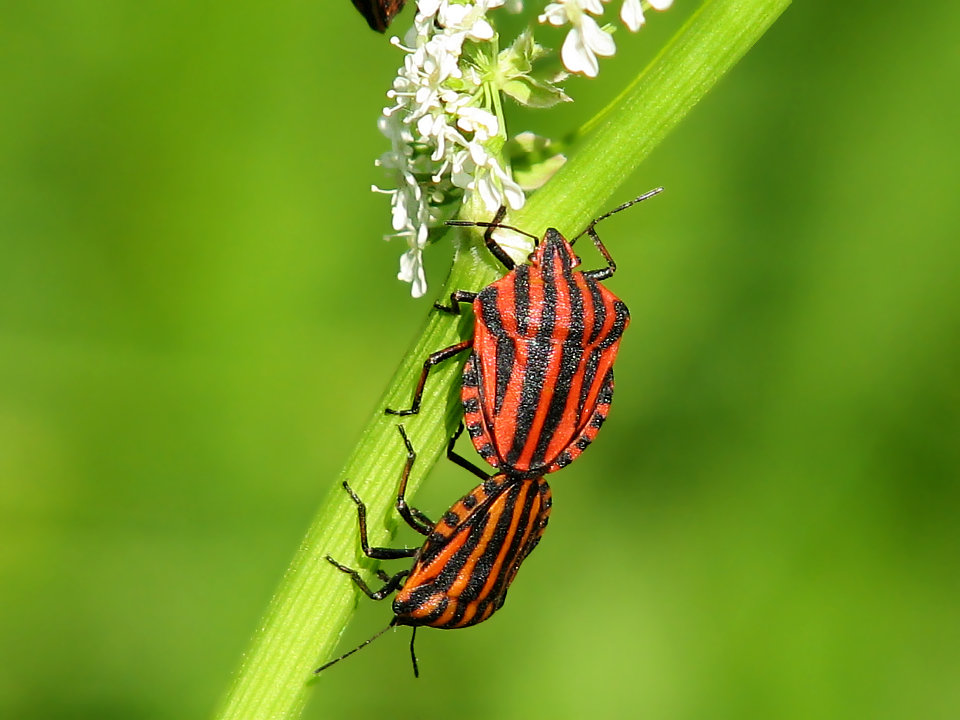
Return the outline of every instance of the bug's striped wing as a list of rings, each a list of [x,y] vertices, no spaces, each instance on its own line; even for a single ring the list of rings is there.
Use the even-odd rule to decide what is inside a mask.
[[[545,241],[538,250],[539,264],[521,266],[481,291],[473,304],[477,319],[473,352],[464,369],[462,397],[467,429],[478,452],[492,465],[518,472],[551,472],[569,463],[590,443],[607,414],[613,391],[613,366],[621,337],[629,322],[629,312],[623,302],[593,278],[571,270],[569,245],[561,241]]]
[[[422,548],[404,586],[395,597],[393,607],[398,625],[425,625],[446,629],[466,627],[484,621],[504,604],[507,591],[522,562],[536,546],[547,524],[551,503],[551,491],[544,478],[522,479],[499,474],[481,484],[454,505],[438,523]]]

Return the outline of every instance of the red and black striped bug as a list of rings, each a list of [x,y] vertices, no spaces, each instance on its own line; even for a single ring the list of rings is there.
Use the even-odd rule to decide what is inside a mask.
[[[495,228],[511,229],[539,241],[537,237],[500,223],[505,211],[502,207],[492,222],[453,222],[449,225],[485,227],[484,244],[508,271],[504,277],[478,292],[458,291],[451,294],[451,306],[435,305],[438,309],[459,315],[461,303],[472,303],[476,324],[471,338],[431,354],[424,363],[410,409],[385,411],[390,414],[406,415],[418,412],[428,373],[433,366],[468,349],[473,349],[463,369],[461,396],[467,430],[478,453],[493,466],[514,475],[535,476],[555,471],[572,462],[592,442],[608,413],[613,391],[613,364],[622,334],[630,321],[625,303],[600,283],[614,274],[617,266],[594,229],[600,221],[662,191],[659,187],[593,220],[581,234],[568,242],[556,228],[549,228],[529,258],[529,264],[516,265],[491,236]],[[607,262],[607,267],[585,271],[574,270],[580,262],[573,249],[573,242],[588,234]]]
[[[356,571],[327,556],[330,563],[351,577],[356,585],[370,598],[379,601],[398,590],[393,602],[394,616],[388,626],[357,647],[316,669],[317,673],[351,655],[394,626],[413,626],[410,646],[415,676],[418,672],[414,642],[418,625],[446,629],[463,628],[483,622],[504,604],[507,592],[523,561],[536,546],[547,524],[551,506],[551,491],[543,477],[523,478],[503,473],[489,476],[452,452],[456,434],[448,447],[448,455],[459,464],[483,478],[483,482],[453,505],[435,525],[420,511],[409,506],[405,499],[406,484],[416,456],[402,426],[397,426],[407,449],[407,459],[399,482],[396,510],[413,529],[428,537],[420,549],[399,549],[368,546],[365,505],[345,481],[344,487],[357,506],[361,547],[366,556],[377,559],[414,558],[413,568],[389,576],[381,570],[376,574],[385,584],[378,590],[372,590]]]
[[[393,19],[403,8],[406,0],[353,0],[354,5],[367,21],[370,28],[383,34]]]

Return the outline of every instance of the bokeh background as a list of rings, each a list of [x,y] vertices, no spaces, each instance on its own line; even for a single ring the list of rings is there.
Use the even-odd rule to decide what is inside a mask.
[[[634,318],[619,359],[617,399],[602,435],[581,460],[552,480],[555,504],[549,531],[492,622],[461,632],[423,631],[418,642],[423,678],[412,681],[404,633],[390,634],[315,684],[306,717],[418,717],[427,712],[466,718],[960,718],[960,491],[960,227],[958,165],[959,5],[941,0],[922,4],[798,2],[610,202],[664,184],[668,193],[608,222],[603,233],[621,268],[609,285],[629,303]],[[368,29],[348,2],[48,2],[4,4],[0,26],[0,705],[0,718],[204,718],[212,711],[294,549],[429,307],[394,279],[401,247],[380,240],[389,223],[386,201],[367,190],[380,176],[371,161],[385,146],[374,124],[400,53]],[[558,134],[596,112],[681,23],[691,7],[681,3],[636,35],[617,34],[620,51],[595,81],[571,80],[572,106],[515,121]],[[470,476],[440,464],[417,500],[435,514],[473,484]],[[390,608],[363,601],[344,646],[383,626]],[[437,288],[450,250],[438,246],[426,258]]]

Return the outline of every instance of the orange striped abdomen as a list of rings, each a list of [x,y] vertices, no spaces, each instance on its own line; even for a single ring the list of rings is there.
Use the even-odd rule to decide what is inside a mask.
[[[446,629],[465,627],[482,622],[503,605],[508,589],[522,562],[537,544],[548,521],[551,502],[551,491],[544,478],[523,479],[499,474],[481,484],[452,507],[437,524],[419,553],[406,583],[394,599],[393,608],[397,625],[425,625]]]

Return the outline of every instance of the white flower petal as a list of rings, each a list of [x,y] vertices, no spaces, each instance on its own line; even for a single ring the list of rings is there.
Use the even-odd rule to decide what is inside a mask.
[[[478,143],[469,143],[466,147],[474,163],[478,166],[486,165],[490,156],[486,149]]]
[[[399,191],[395,191],[391,200],[391,208],[392,212],[391,223],[392,228],[396,231],[401,231],[408,227],[410,223],[410,219],[404,199]]]
[[[508,177],[503,180],[503,193],[505,197],[506,203],[510,208],[516,210],[522,208],[525,203],[525,195],[521,187],[511,178]]]
[[[544,8],[544,12],[538,16],[538,22],[542,24],[547,23],[556,27],[562,26],[568,22],[569,18],[567,14],[567,8],[561,3],[550,3]]]
[[[624,0],[620,12],[620,19],[631,32],[637,32],[645,21],[640,0]]]
[[[603,7],[601,4],[600,0],[568,0],[569,4],[578,4],[582,8],[584,12],[588,12],[598,16],[603,14]],[[605,3],[608,0],[604,0]]]
[[[474,10],[474,6],[461,4],[446,4],[441,9],[438,15],[439,24],[445,28],[450,29],[459,29],[465,21],[470,13]]]
[[[488,212],[495,213],[502,204],[502,197],[491,176],[490,173],[484,173],[484,175],[476,180],[476,190],[483,201]]]
[[[443,2],[443,0],[418,0],[417,5],[417,9],[418,15],[425,17],[431,17],[435,15]]]
[[[580,29],[584,39],[584,43],[595,53],[601,56],[608,57],[614,55],[616,51],[616,46],[612,35],[602,30],[595,20],[587,16],[583,16]]]
[[[397,277],[403,281],[411,283],[411,295],[416,298],[423,296],[427,289],[427,285],[424,271],[422,263],[422,252],[418,249],[411,249],[402,255],[400,261],[400,270]]]
[[[495,32],[491,24],[485,18],[481,18],[475,22],[468,33],[471,39],[478,41],[486,41],[492,39],[495,33]]]
[[[434,123],[434,119],[428,115],[424,115],[417,120],[417,131],[422,138],[427,138],[431,136]]]
[[[561,59],[565,67],[572,73],[580,73],[588,77],[596,77],[599,71],[599,66],[596,57],[584,43],[580,30],[575,28],[568,32],[561,49]]]
[[[496,115],[482,108],[474,107],[463,107],[457,111],[457,126],[467,132],[475,133],[474,140],[484,142],[491,137],[497,135],[499,131],[499,122]]]

